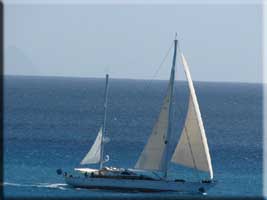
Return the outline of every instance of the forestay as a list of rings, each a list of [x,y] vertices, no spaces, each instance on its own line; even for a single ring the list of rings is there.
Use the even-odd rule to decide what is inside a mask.
[[[90,150],[81,162],[80,164],[88,164],[99,163],[101,158],[101,149],[102,133],[102,127],[101,127],[95,140],[95,141]]]
[[[189,167],[197,169],[202,171],[209,172],[211,180],[213,177],[213,173],[210,155],[204,127],[203,124],[199,107],[193,84],[190,73],[188,65],[185,58],[183,54],[181,54],[182,58],[182,61],[188,82],[190,92],[188,110],[185,124],[177,146],[174,153],[172,157],[172,162],[173,162]]]

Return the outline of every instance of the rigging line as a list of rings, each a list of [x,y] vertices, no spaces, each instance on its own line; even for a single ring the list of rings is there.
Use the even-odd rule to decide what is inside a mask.
[[[171,45],[168,50],[160,64],[157,68],[152,77],[145,86],[144,88],[144,92],[147,91],[147,90],[150,86],[152,82],[158,73],[159,71],[162,67],[164,63],[172,48],[174,44],[173,43],[172,41]]]
[[[161,62],[154,73],[151,79],[149,81],[148,79],[145,85],[143,91],[142,89],[140,93],[142,94],[140,96],[142,97],[146,95],[148,90],[151,85],[151,84],[155,77],[158,73],[159,71],[162,67],[165,61],[170,53],[171,50],[174,44],[172,40],[172,42],[165,55]],[[137,100],[139,100],[140,99],[142,102],[142,99],[139,98],[138,95],[136,95]]]

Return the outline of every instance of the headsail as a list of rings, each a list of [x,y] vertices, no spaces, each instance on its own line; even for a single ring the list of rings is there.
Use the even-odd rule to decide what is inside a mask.
[[[101,149],[102,133],[102,127],[101,127],[96,138],[94,143],[91,148],[87,154],[83,159],[80,164],[90,164],[99,163],[101,159]]]
[[[211,180],[213,177],[213,172],[209,150],[206,136],[197,99],[195,92],[188,65],[186,60],[183,54],[181,54],[183,64],[185,72],[188,82],[190,94],[189,99],[188,109],[186,121],[179,141],[174,153],[172,157],[172,162],[203,171],[209,172]]]
[[[165,178],[167,175],[167,166],[170,159],[168,155],[169,149],[168,141],[170,137],[171,131],[171,117],[172,113],[171,111],[173,94],[173,90],[175,75],[176,51],[177,45],[177,41],[175,38],[174,43],[174,53],[172,66],[170,78],[168,86],[167,94],[164,99],[157,122],[154,126],[151,134],[146,145],[141,154],[134,168],[141,169],[152,170],[163,171]]]

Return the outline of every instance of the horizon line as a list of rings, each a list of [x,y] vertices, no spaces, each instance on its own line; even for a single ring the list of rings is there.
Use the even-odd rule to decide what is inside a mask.
[[[52,78],[74,78],[87,79],[85,78],[92,79],[104,79],[105,77],[106,76],[100,77],[96,77],[78,76],[74,76],[56,75],[31,75],[13,74],[3,74],[3,77],[7,76],[30,77],[34,77],[47,78],[51,77]],[[253,82],[235,81],[214,81],[208,80],[210,81],[197,80],[193,80],[193,82],[197,82],[212,83],[234,83],[255,84],[263,84],[264,86],[264,82],[263,81],[259,82]],[[167,81],[170,79],[154,79],[136,78],[129,78],[111,77],[111,79],[120,80],[132,80],[149,81]],[[182,82],[186,82],[186,79],[182,80],[176,80],[174,81]],[[104,73],[107,74],[109,73]]]

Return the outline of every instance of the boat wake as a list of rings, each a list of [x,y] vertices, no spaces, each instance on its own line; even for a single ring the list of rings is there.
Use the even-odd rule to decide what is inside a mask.
[[[68,185],[63,183],[45,183],[29,184],[24,184],[16,183],[4,182],[3,185],[4,186],[22,187],[31,187],[42,188],[57,189],[64,190],[68,189]]]

